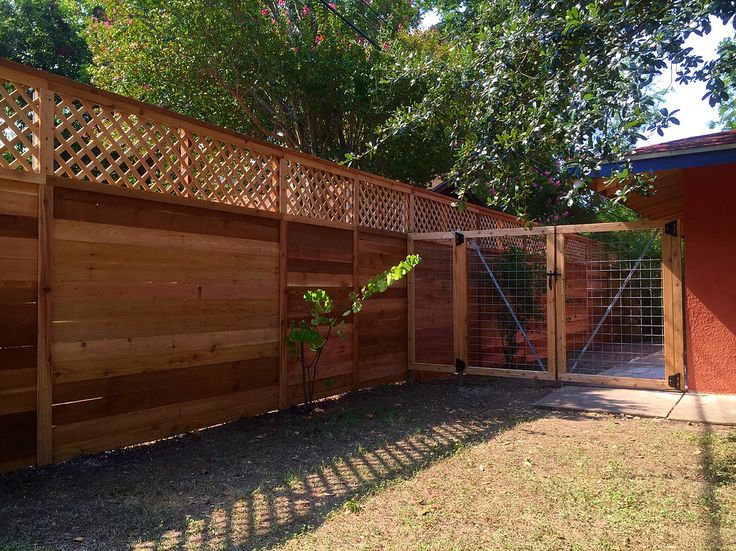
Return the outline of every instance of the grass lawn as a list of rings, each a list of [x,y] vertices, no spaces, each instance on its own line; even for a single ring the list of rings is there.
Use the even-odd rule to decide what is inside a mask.
[[[269,548],[298,549],[442,549],[579,550],[633,549],[650,550],[736,550],[736,430],[648,419],[534,410],[530,404],[550,389],[522,381],[469,380],[462,388],[450,381],[390,386],[322,403],[323,411],[308,419],[294,411],[262,416],[151,445],[76,459],[61,465],[0,476],[0,550],[63,549],[199,550]]]

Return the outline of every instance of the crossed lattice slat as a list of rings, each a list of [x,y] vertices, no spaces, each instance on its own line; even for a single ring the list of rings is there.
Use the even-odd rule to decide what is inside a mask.
[[[401,232],[407,231],[408,223],[408,194],[383,186],[361,181],[359,185],[360,195],[359,206],[359,222],[361,226]]]
[[[275,159],[269,155],[261,154],[236,145],[204,136],[192,134],[188,139],[192,147],[186,147],[189,158],[186,162],[187,183],[191,182],[190,191],[193,196],[207,200],[274,212],[279,211],[279,193]]]
[[[187,197],[188,193],[181,181],[179,161],[179,131],[163,124],[127,113],[76,99],[66,99],[57,95],[55,113],[55,175],[64,176]]]
[[[414,206],[414,226],[413,231],[418,233],[450,231],[449,222],[449,205],[419,196],[416,196]]]
[[[288,161],[286,178],[287,182],[286,213],[292,215],[327,220],[333,222],[352,223],[354,201],[352,191],[352,180],[337,174],[292,161]]]
[[[38,95],[36,90],[26,85],[12,81],[0,79],[0,167],[21,172],[39,172],[39,112]]]
[[[480,242],[481,246],[499,250],[503,250],[512,247],[522,249],[526,249],[532,241],[527,241],[524,237],[518,236],[502,236],[498,237],[492,237],[482,238]],[[479,229],[484,230],[509,229],[523,227],[520,223],[506,219],[486,214],[479,214]]]
[[[153,120],[78,99],[68,99],[57,95],[55,113],[55,174],[105,183],[269,211],[279,211],[279,195],[273,158],[224,141],[187,132]]]
[[[465,231],[477,229],[477,219],[475,214],[466,209],[461,210],[455,207],[451,207],[449,211],[449,221],[451,230],[465,230]]]

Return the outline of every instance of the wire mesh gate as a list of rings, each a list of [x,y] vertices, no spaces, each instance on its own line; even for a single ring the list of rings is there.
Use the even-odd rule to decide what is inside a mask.
[[[409,353],[411,370],[422,372],[449,372],[544,379],[645,388],[684,388],[684,348],[682,313],[681,248],[676,222],[637,222],[498,229],[448,233],[410,234],[410,247],[424,259],[410,278]]]

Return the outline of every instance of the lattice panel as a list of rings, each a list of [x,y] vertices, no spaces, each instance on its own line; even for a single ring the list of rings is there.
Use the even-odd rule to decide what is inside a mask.
[[[202,199],[273,212],[279,212],[279,200],[278,177],[275,160],[272,156],[258,153],[236,145],[204,136],[191,134],[185,136],[184,142],[186,154],[184,158],[184,172],[188,177],[185,182],[189,185],[191,195]]]
[[[179,157],[180,138],[178,129],[141,117],[77,99],[64,98],[57,95],[55,114],[55,162],[54,171],[56,175],[89,180],[114,185],[182,196],[189,195],[180,175],[181,169]]]
[[[478,239],[480,246],[500,250],[508,247],[512,247],[529,252],[538,253],[542,251],[528,249],[531,246],[536,246],[537,240],[528,240],[520,236],[506,236],[502,237],[489,237]],[[481,214],[479,217],[479,225],[481,230],[510,229],[524,227],[521,223],[489,215]]]
[[[389,230],[399,232],[406,232],[408,227],[408,194],[390,188],[361,181],[359,185],[359,225],[366,227]]]
[[[449,211],[449,219],[450,229],[453,231],[460,229],[465,231],[478,229],[477,226],[478,224],[477,217],[474,213],[467,210],[461,210],[455,207],[451,207]]]
[[[39,172],[40,168],[39,157],[39,128],[40,124],[38,94],[35,89],[21,83],[0,79],[0,167],[21,172]]]
[[[287,168],[286,213],[292,215],[313,218],[342,223],[352,224],[354,201],[352,191],[352,180],[342,176],[293,161],[287,161]]]
[[[412,231],[417,233],[450,231],[449,222],[449,205],[426,198],[420,196],[416,196],[414,206],[414,221]]]

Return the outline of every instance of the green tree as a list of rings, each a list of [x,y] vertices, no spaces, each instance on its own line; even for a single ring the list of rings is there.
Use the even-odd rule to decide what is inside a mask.
[[[58,0],[6,0],[0,3],[0,56],[11,60],[77,80],[88,81],[86,66],[91,62],[91,56],[84,39],[80,34],[83,27],[83,21],[79,4],[72,1]]]
[[[722,41],[719,45],[719,53],[720,57],[723,61],[720,65],[720,77],[726,85],[729,96],[728,100],[720,104],[719,109],[719,120],[712,122],[708,125],[712,128],[720,128],[724,130],[736,130],[736,40],[729,38]]]
[[[90,23],[87,35],[94,58],[92,73],[94,84],[318,156],[338,161],[349,159],[360,168],[377,168],[380,173],[392,177],[413,174],[412,180],[423,183],[451,166],[452,160],[446,133],[432,125],[397,136],[379,153],[368,158],[361,155],[393,110],[414,100],[406,94],[419,92],[404,84],[383,81],[379,69],[390,54],[390,41],[416,27],[421,11],[406,0],[337,0],[329,3],[288,0],[103,0]],[[378,48],[335,15],[333,9],[361,28]]]
[[[392,136],[436,119],[453,120],[451,134],[457,157],[450,176],[462,198],[468,191],[487,200],[491,206],[527,216],[540,195],[535,186],[559,185],[552,201],[558,205],[573,205],[576,199],[590,200],[582,180],[596,170],[602,160],[627,157],[643,130],[660,130],[680,121],[667,109],[658,109],[652,82],[671,62],[678,67],[677,82],[705,81],[710,102],[721,103],[727,96],[721,73],[725,59],[702,60],[683,44],[690,35],[710,32],[710,16],[729,22],[736,10],[734,0],[675,0],[668,2],[630,2],[626,0],[592,0],[583,4],[572,0],[470,0],[438,3],[442,22],[436,28],[449,44],[443,55],[430,55],[397,45],[394,82],[420,82],[429,89],[412,109],[399,109],[385,127],[384,136]],[[618,173],[629,189],[650,190],[645,179],[632,177],[625,169]]]

